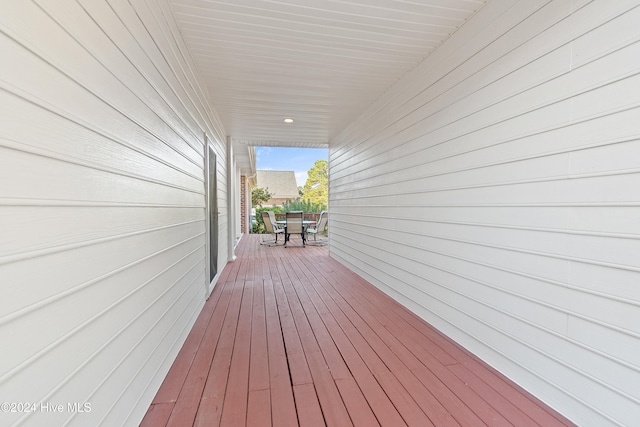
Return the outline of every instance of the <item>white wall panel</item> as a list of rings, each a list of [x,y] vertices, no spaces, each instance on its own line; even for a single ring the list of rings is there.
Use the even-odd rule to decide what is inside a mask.
[[[640,353],[639,230],[640,139],[640,7],[637,1],[492,1],[413,71],[409,73],[332,142],[330,150],[330,189],[332,254],[578,424],[587,426],[634,425],[640,417]]]
[[[218,204],[221,211],[219,257],[220,270],[227,259],[227,173],[225,133],[208,104],[207,95],[185,50],[167,4],[162,1],[90,0],[32,0],[3,2],[0,7],[0,173],[0,342],[0,396],[4,402],[33,402],[39,410],[27,413],[0,413],[1,425],[138,425],[205,301],[207,286],[206,268],[205,133],[218,156]],[[88,413],[70,412],[67,403],[90,403]],[[40,403],[62,404],[65,410],[55,413],[40,410]]]

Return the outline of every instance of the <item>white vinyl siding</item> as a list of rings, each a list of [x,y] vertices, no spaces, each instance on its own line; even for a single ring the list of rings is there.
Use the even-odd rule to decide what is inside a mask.
[[[181,43],[169,8],[164,1],[27,0],[2,2],[0,6],[0,288],[0,402],[35,403],[35,413],[0,413],[0,425],[138,425],[205,301],[207,289],[206,229],[204,168],[205,132],[217,155],[219,226],[219,270],[227,259],[227,171],[225,134],[207,103],[207,95]],[[90,412],[74,413],[66,405],[90,403]],[[64,411],[54,413],[40,408],[46,404],[63,405]]]
[[[639,1],[529,1],[492,0],[436,51],[384,95],[330,144],[331,254],[581,426],[636,425],[640,419],[640,157],[640,10]]]

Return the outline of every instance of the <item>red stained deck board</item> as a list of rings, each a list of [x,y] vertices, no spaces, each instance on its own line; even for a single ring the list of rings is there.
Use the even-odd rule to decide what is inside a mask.
[[[350,373],[322,319],[326,317],[328,313],[323,311],[323,307],[314,306],[309,299],[305,292],[301,292],[293,282],[299,283],[297,277],[293,277],[289,280],[285,281],[285,291],[292,300],[295,305],[303,312],[307,319],[305,332],[314,336],[323,355],[329,365],[331,374],[334,379],[351,377]],[[291,267],[290,263],[286,264]]]
[[[422,365],[422,361],[401,343],[404,341],[409,344],[414,344],[413,338],[404,332],[412,328],[397,328],[395,336],[385,328],[389,323],[380,323],[385,321],[385,313],[373,311],[371,306],[366,307],[371,311],[365,310],[366,301],[352,294],[343,292],[342,296],[329,286],[324,288],[327,293],[343,310],[348,318],[357,323],[358,329],[362,330],[371,328],[368,340],[374,345],[378,353],[385,356],[385,361],[411,393],[420,406],[434,423],[440,425],[453,425],[457,424],[448,411],[426,387],[420,383],[416,377],[411,374],[408,370]],[[380,339],[372,336],[373,331]],[[403,340],[398,339],[398,336],[405,336]],[[317,284],[322,285],[322,281]]]
[[[390,298],[380,290],[372,286],[354,273],[350,271],[342,271],[336,270],[335,277],[332,281],[339,283],[346,280],[350,285],[348,289],[359,296],[355,297],[369,303],[373,311],[378,311],[384,313],[389,320],[388,328],[401,329],[405,333],[410,334],[413,341],[420,344],[443,364],[458,363],[457,359],[450,354],[445,350],[448,346],[443,344],[442,338],[439,332],[398,303]],[[450,340],[445,342],[449,344]]]
[[[572,425],[569,421],[546,406],[513,383],[479,360],[414,314],[393,300],[389,303],[388,299],[384,293],[373,287],[357,275],[350,288],[359,293],[360,301],[366,300],[375,301],[375,305],[380,306],[379,313],[383,311],[391,317],[395,317],[395,322],[401,326],[404,321],[406,330],[414,330],[422,334],[423,338],[414,336],[408,345],[413,345],[413,351],[415,352],[417,344],[425,348],[424,344],[429,343],[428,349],[431,356],[423,355],[422,359],[433,356],[442,361],[443,365],[454,365],[459,363],[476,367],[486,381],[492,384],[497,389],[501,391],[501,403],[508,407],[510,401],[517,401],[519,409],[523,412],[527,413],[541,425]],[[342,278],[355,274],[348,271],[342,273]],[[388,310],[390,304],[398,309]]]
[[[311,427],[323,427],[326,425],[315,389],[314,385],[311,383],[302,384],[294,385],[294,391],[300,426]]]
[[[362,391],[358,386],[356,382],[353,378],[342,378],[335,381],[342,396],[350,416],[355,427],[371,427],[380,425],[368,402],[366,400]]]
[[[177,398],[203,338],[206,330],[209,326],[214,309],[220,298],[224,282],[212,292],[209,304],[205,304],[182,347],[175,361],[155,397],[153,401],[154,404],[170,402],[175,402]]]
[[[459,362],[478,368],[485,380],[494,385],[500,392],[498,394],[500,402],[508,408],[511,400],[516,400],[521,413],[531,412],[531,418],[536,419],[542,425],[561,425],[567,421],[552,410],[548,408],[509,381],[505,381],[502,376],[489,367],[481,363],[467,351],[441,334],[412,313],[400,306],[402,315],[398,316],[394,310],[378,311],[375,318],[379,319],[386,314],[390,317],[396,317],[394,323],[385,325],[399,337],[404,336],[397,328],[399,327],[405,331],[422,333],[422,338],[412,333],[412,338],[404,342],[417,355],[422,354],[421,361],[432,356],[442,361],[443,365],[450,365],[453,369]],[[379,302],[381,306],[388,306],[385,295],[374,292],[370,292],[371,288],[367,283],[357,279],[358,286],[351,287],[358,293],[358,301],[366,304],[368,293],[371,299]],[[431,356],[426,355],[420,348],[420,344],[431,343],[428,347]],[[477,402],[476,406],[480,405],[484,408],[475,408],[479,410],[493,411],[486,405]],[[507,413],[502,416],[510,415],[518,420],[518,416],[509,413],[507,408]],[[372,312],[376,311],[375,305],[369,305]],[[484,400],[488,397],[495,394],[482,395]],[[442,352],[440,348],[447,348],[447,353]],[[452,377],[447,374],[447,381]],[[486,418],[491,416],[485,413]],[[402,322],[407,322],[403,327]],[[462,389],[467,388],[461,385]]]
[[[447,368],[478,394],[482,396],[490,404],[493,402],[501,407],[501,413],[512,425],[525,427],[538,425],[509,400],[505,398],[461,364],[455,364]]]
[[[218,425],[221,416],[224,402],[230,363],[237,324],[238,315],[245,281],[239,280],[233,284],[232,293],[226,311],[221,311],[217,314],[224,319],[218,332],[219,336],[218,343],[213,354],[211,354],[210,364],[206,373],[206,382],[201,393],[201,400],[197,408],[194,426],[205,426]],[[189,425],[185,422],[181,425]]]
[[[165,426],[173,409],[175,402],[167,402],[165,403],[152,403],[147,412],[143,420],[140,425],[142,427],[154,427]]]
[[[269,386],[269,363],[267,349],[267,340],[263,282],[259,281],[254,284],[254,288],[251,330],[251,342],[250,365],[251,367],[249,381],[249,391],[255,391],[268,390]]]
[[[474,357],[468,357],[462,364],[470,371],[506,399],[518,407],[518,409],[527,415],[541,426],[561,425],[568,426],[574,426],[568,420],[551,408],[547,406],[538,399],[523,389],[483,362]]]
[[[339,296],[330,297],[315,280],[318,287],[316,290],[310,283],[306,288],[307,293],[318,306],[325,304],[335,320],[347,335],[375,377],[385,390],[391,391],[386,393],[408,426],[428,426],[432,424],[427,416],[421,409],[409,392],[401,383],[404,379],[405,384],[409,384],[415,396],[427,390],[418,390],[419,382],[414,379],[409,371],[400,361],[396,360],[390,349],[380,342],[374,343],[377,338],[357,314],[347,306],[343,307],[351,311],[352,316],[348,318],[338,305]],[[378,344],[377,352],[371,344]],[[378,353],[386,357],[384,362]],[[395,368],[395,373],[390,372],[390,368]],[[356,324],[360,325],[359,329]]]
[[[332,338],[338,346],[343,357],[358,384],[359,384],[364,396],[377,416],[380,424],[384,426],[401,426],[405,424],[402,418],[395,408],[388,395],[380,386],[372,372],[368,369],[365,362],[360,356],[352,342],[340,327],[338,323],[326,312],[323,320],[331,333]],[[301,289],[299,288],[300,293],[306,293]],[[308,301],[308,297],[303,300]]]
[[[308,318],[302,306],[295,293],[288,285],[283,284],[284,291],[296,324],[311,374],[325,419],[328,426],[347,426],[352,425],[349,417],[336,385],[331,374],[330,366],[339,366],[338,369],[341,369],[342,359],[338,360],[326,360],[322,351],[308,322]]]
[[[298,331],[295,324],[290,308],[280,284],[277,286],[280,302],[279,311],[272,314],[279,317],[283,338],[286,344],[286,356],[292,385],[312,383],[312,379]]]
[[[238,274],[239,269],[241,265],[241,262],[236,262],[238,263],[233,262],[235,263],[230,263],[226,265],[221,274],[221,280],[223,276],[224,278],[224,282],[235,282]]]
[[[211,362],[211,357],[216,344],[220,324],[217,312],[224,309],[228,302],[230,293],[226,284],[217,289],[210,299],[208,308],[203,310],[203,324],[206,320],[206,328],[200,325],[191,332],[195,331],[194,338],[200,336],[195,354],[192,355],[190,339],[192,334],[186,339],[187,346],[183,346],[183,349],[191,349],[187,352],[183,353],[185,357],[177,359],[178,363],[175,362],[165,380],[167,385],[165,389],[162,388],[155,399],[165,398],[169,396],[176,396],[174,405],[165,425],[179,425],[192,421],[206,378],[206,373]],[[214,309],[210,315],[210,306]]]
[[[248,396],[246,423],[247,426],[256,427],[272,427],[271,418],[271,404],[270,389],[264,389],[262,390],[253,390],[249,391]]]
[[[379,290],[328,256],[327,247],[269,247],[259,245],[260,235],[243,236],[236,253],[238,258],[223,269],[220,281],[203,309],[160,390],[149,408],[142,425],[217,426],[336,426],[469,425],[568,426],[572,424]]]
[[[391,337],[385,333],[384,328],[377,328],[378,332],[388,339],[387,343],[397,354],[401,356],[414,373],[425,385],[437,390],[438,402],[429,401],[433,406],[430,414],[436,420],[442,421],[442,417],[446,415],[436,410],[442,406],[446,408],[447,412],[454,415],[462,425],[477,424],[489,420],[491,425],[511,425],[506,419],[480,396],[474,392],[448,370],[445,365],[432,355],[419,352],[420,359],[415,358],[412,353],[397,350],[407,348],[420,352],[420,348],[415,345],[416,341],[397,331],[395,336]],[[365,299],[351,299],[354,310],[363,316],[363,323],[359,324],[359,328],[365,330],[376,324],[383,313],[379,313],[379,316],[371,316],[368,310],[359,303]],[[369,339],[376,347],[379,354],[383,354],[387,351],[373,334]],[[397,369],[401,368],[393,356],[387,354],[384,359],[391,363],[396,363]],[[403,330],[411,330],[410,324],[405,324]],[[420,389],[417,387],[412,390],[417,395]],[[358,319],[354,312],[348,317]],[[343,304],[347,311],[350,307]],[[429,362],[425,367],[424,360]],[[421,364],[416,366],[416,362]]]
[[[377,419],[379,424],[386,427],[405,426],[406,424],[391,400],[388,393],[379,383],[372,372],[367,369],[366,365],[355,350],[345,352],[345,356],[354,376],[354,379],[358,386],[362,394],[362,398],[366,401]],[[351,397],[350,399],[345,399],[347,403],[355,398]],[[340,348],[347,348],[344,345]]]
[[[265,309],[267,333],[267,348],[269,363],[269,380],[271,392],[271,398],[272,406],[271,410],[272,416],[272,422],[274,426],[292,427],[298,425],[298,420],[297,416],[284,343],[281,326],[278,315],[277,303],[272,281],[265,279],[264,284]]]
[[[443,406],[450,406],[450,410],[462,413],[458,416],[461,422],[475,424],[482,423],[481,419],[490,419],[492,425],[506,425],[510,424],[500,414],[478,396],[471,395],[469,389],[433,357],[430,366],[436,366],[439,374],[441,397],[441,402],[434,399],[428,389],[417,380],[420,378],[424,379],[424,372],[417,369],[423,365],[404,345],[412,346],[413,341],[409,339],[402,343],[398,338],[403,339],[402,332],[396,336],[391,335],[379,322],[380,317],[374,316],[359,302],[363,300],[354,298],[342,289],[342,293],[327,285],[327,288],[317,289],[321,293],[326,291],[325,300],[335,302],[342,312],[335,308],[337,314],[345,325],[352,321],[354,330],[360,331],[374,353],[369,356],[367,360],[383,359],[385,364],[396,376],[399,381],[419,403],[421,407],[430,408],[428,415],[436,421],[451,420]],[[466,401],[471,402],[470,407],[481,414],[477,417],[469,412],[461,402],[457,402],[460,394],[466,395]],[[398,385],[382,370],[381,375],[388,380],[387,388]],[[413,412],[408,401],[409,408],[401,413]],[[404,390],[400,389],[397,393],[400,398]],[[371,366],[372,371],[376,370],[375,366]],[[402,399],[396,406],[403,404]],[[409,367],[416,370],[409,371]],[[420,377],[413,376],[412,372]],[[430,386],[435,384],[429,381]],[[452,389],[449,393],[446,388]]]
[[[246,424],[247,407],[249,384],[249,369],[251,342],[251,336],[253,301],[253,282],[245,282],[234,343],[233,353],[229,370],[229,377],[223,406],[221,426],[240,426]]]

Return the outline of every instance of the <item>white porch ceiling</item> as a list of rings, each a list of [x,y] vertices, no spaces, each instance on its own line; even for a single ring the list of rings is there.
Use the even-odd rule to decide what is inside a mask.
[[[486,2],[479,0],[169,0],[189,51],[207,85],[211,98],[227,132],[237,143],[247,146],[327,147],[329,140],[342,130],[399,79],[432,52]],[[294,118],[293,124],[283,123],[285,117]]]

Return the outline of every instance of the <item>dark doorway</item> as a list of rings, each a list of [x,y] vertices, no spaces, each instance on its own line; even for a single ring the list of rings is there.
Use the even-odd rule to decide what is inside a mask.
[[[208,195],[210,230],[209,236],[210,252],[210,265],[209,284],[217,274],[218,242],[218,209],[217,192],[216,155],[212,147],[208,146]]]

